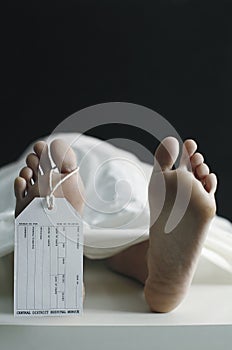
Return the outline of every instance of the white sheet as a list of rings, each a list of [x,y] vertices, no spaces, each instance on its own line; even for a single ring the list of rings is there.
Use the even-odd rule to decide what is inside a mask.
[[[86,190],[86,204],[83,216],[85,242],[84,253],[88,258],[97,259],[108,257],[133,244],[146,240],[148,236],[149,226],[149,211],[147,199],[147,189],[152,169],[151,165],[141,162],[137,157],[106,142],[79,134],[66,133],[54,136],[63,138],[71,144],[77,156],[80,171]],[[0,257],[14,250],[14,215],[15,199],[13,191],[13,183],[20,170],[25,164],[25,155],[32,151],[31,145],[24,153],[17,162],[8,165],[0,169]],[[227,220],[216,216],[211,225],[202,253],[205,257],[226,270],[232,272],[232,224]]]

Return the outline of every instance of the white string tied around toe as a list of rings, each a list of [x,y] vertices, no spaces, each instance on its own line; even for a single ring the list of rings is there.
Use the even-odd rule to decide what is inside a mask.
[[[69,173],[54,186],[54,189],[52,186],[52,176],[54,172],[55,169],[57,169],[57,167],[53,167],[50,171],[49,174],[49,182],[50,194],[46,196],[46,200],[48,209],[51,210],[54,208],[55,199],[54,194],[54,193],[60,185],[73,175],[77,173],[79,171],[79,167],[76,168],[76,169]]]

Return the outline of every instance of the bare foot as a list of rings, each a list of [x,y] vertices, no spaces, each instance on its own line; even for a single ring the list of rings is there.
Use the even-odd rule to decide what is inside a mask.
[[[51,169],[51,163],[48,154],[48,147],[46,143],[41,140],[34,145],[34,153],[29,154],[26,159],[27,167],[24,167],[20,172],[19,176],[15,180],[15,187],[16,203],[15,216],[18,216],[25,207],[32,201],[34,197],[44,197],[50,193],[49,184],[49,173]],[[74,170],[77,166],[76,156],[72,149],[62,140],[57,139],[52,142],[50,148],[52,158],[60,173],[53,173],[53,187],[57,183],[69,173]],[[84,187],[78,172],[66,180],[62,185],[58,187],[54,194],[57,197],[65,197],[80,214],[82,214],[84,201],[82,196]],[[43,175],[40,174],[39,169],[39,165],[42,169]]]
[[[16,203],[15,216],[18,216],[29,203],[36,197],[44,197],[49,194],[50,190],[49,185],[49,173],[51,169],[51,163],[48,154],[48,147],[46,143],[41,140],[34,145],[34,153],[29,154],[26,159],[27,167],[24,167],[20,172],[19,176],[15,180],[15,189]],[[53,173],[53,187],[63,178],[69,173],[77,168],[76,156],[72,149],[63,140],[57,139],[51,143],[50,148],[51,156],[59,171],[59,173]],[[84,192],[84,187],[81,179],[79,173],[75,173],[65,181],[57,189],[54,194],[55,197],[65,197],[78,212],[82,215],[84,204],[84,200],[83,196]],[[43,175],[40,174],[39,169],[39,165],[43,171]],[[83,299],[85,293],[84,284],[83,286]]]
[[[217,184],[217,180],[215,175],[209,172],[209,168],[203,161],[203,156],[199,153],[195,153],[197,148],[196,143],[192,140],[186,140],[184,144],[186,152],[182,151],[182,155],[178,169],[172,170],[173,165],[177,158],[179,153],[179,145],[177,140],[172,137],[167,137],[159,146],[155,154],[155,164],[149,186],[149,198],[151,217],[151,223],[157,214],[156,209],[161,196],[160,186],[163,178],[165,180],[166,188],[166,194],[163,208],[157,220],[155,220],[150,229],[149,246],[147,253],[147,264],[148,274],[145,284],[144,292],[146,300],[152,311],[159,312],[168,312],[175,308],[184,298],[191,282],[207,231],[209,225],[216,211],[216,207],[214,195]],[[183,186],[183,190],[187,192],[190,188],[190,200],[186,211],[181,220],[173,230],[167,234],[165,232],[165,227],[174,204],[177,191],[177,175]],[[192,169],[188,169],[190,164]]]

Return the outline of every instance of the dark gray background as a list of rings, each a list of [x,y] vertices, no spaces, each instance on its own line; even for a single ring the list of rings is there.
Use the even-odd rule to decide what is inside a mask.
[[[217,194],[218,214],[232,219],[230,207],[231,186],[230,181],[231,157],[230,134],[231,115],[232,55],[231,29],[232,1],[165,0],[161,1],[147,0],[101,0],[51,1],[43,3],[38,1],[13,1],[9,2],[1,10],[1,81],[2,85],[1,102],[1,112],[0,165],[6,164],[16,159],[28,144],[39,137],[49,134],[63,119],[80,109],[98,103],[116,101],[130,102],[143,105],[153,109],[171,122],[183,139],[190,137],[196,139],[211,168],[219,176],[219,188]],[[142,143],[153,151],[157,143],[152,137],[133,128],[111,125],[91,130],[89,134],[105,139],[116,137],[132,138]]]

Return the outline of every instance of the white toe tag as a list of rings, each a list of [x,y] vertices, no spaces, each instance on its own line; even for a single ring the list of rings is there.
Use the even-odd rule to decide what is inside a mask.
[[[62,198],[55,198],[55,207],[51,210],[47,209],[46,198],[35,198],[15,220],[15,243],[14,266],[14,316],[61,316],[78,315],[82,313],[83,305],[83,230],[82,220],[80,216],[66,199]]]

